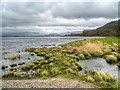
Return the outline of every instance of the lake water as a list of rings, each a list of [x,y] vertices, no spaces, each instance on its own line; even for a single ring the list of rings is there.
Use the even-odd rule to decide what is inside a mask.
[[[43,47],[40,45],[50,45],[57,44],[55,45],[67,43],[72,41],[81,40],[88,38],[90,37],[3,37],[2,40],[2,59],[1,61],[3,65],[10,66],[13,63],[17,63],[17,64],[21,62],[29,63],[33,61],[33,60],[41,57],[35,56],[37,55],[31,56],[30,53],[24,51],[25,48],[32,47]],[[8,59],[7,57],[8,57],[12,54],[13,54],[18,52],[20,52],[21,57],[20,59],[12,60]],[[1,70],[0,74],[3,74],[11,67],[7,67],[9,68],[6,70]],[[5,59],[6,57],[7,59]]]
[[[37,55],[31,56],[29,52],[24,52],[24,49],[30,47],[43,47],[40,45],[51,45],[55,44],[57,45],[67,43],[72,41],[81,40],[89,38],[90,37],[3,37],[2,40],[2,59],[1,61],[3,65],[7,65],[8,66],[13,63],[17,63],[18,64],[19,62],[23,62],[23,61],[27,63],[29,63],[35,59],[39,58],[41,57],[35,56]],[[113,75],[117,77],[118,79],[118,74],[120,71],[119,71],[117,66],[107,64],[105,60],[103,59],[99,59],[95,60],[86,60],[82,61],[81,59],[80,64],[82,64],[83,68],[83,70],[87,70],[86,69],[99,71],[100,70],[104,70]],[[13,60],[6,59],[5,61],[6,56],[7,57],[11,54],[16,52],[20,52],[20,53],[22,57],[19,59],[13,61]],[[5,73],[5,71],[1,70],[0,75]]]
[[[120,68],[119,70],[118,66],[114,65],[111,65],[107,63],[106,62],[105,60],[101,58],[96,58],[98,59],[88,60],[80,60],[79,62],[82,66],[83,67],[83,71],[88,70],[102,71],[105,71],[110,74],[113,75],[118,79],[119,79],[120,82],[120,76],[119,78],[120,72]]]

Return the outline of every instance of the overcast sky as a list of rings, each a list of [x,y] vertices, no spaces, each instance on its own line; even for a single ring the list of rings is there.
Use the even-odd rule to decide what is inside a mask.
[[[106,2],[104,1],[98,0],[94,0],[90,2],[84,0],[80,0],[76,2],[71,0],[68,2],[63,1],[61,0],[52,2],[44,1],[35,2],[35,1],[28,2],[28,0],[25,2],[12,2],[16,0],[14,0],[11,2],[9,2],[5,0],[7,2],[2,2],[2,8],[0,9],[2,12],[2,22],[3,32],[9,32],[7,33],[14,32],[38,32],[43,34],[44,33],[59,33],[75,31],[80,31],[85,29],[94,28],[101,26],[111,21],[117,20],[118,14],[118,1],[120,0],[107,0]]]

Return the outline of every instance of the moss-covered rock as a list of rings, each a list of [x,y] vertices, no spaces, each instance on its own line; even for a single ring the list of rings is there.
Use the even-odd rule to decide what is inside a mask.
[[[18,65],[14,63],[9,66],[14,67]]]
[[[99,58],[103,56],[103,52],[101,51],[97,52],[94,52],[93,55],[95,57],[99,57]]]
[[[116,63],[117,61],[117,57],[116,57],[113,55],[107,55],[106,57],[106,61],[111,64],[112,63]]]
[[[46,76],[45,77],[49,76],[49,74],[48,70],[45,69],[40,72],[40,76],[42,77]]]
[[[25,62],[22,62],[18,63],[18,65],[22,65],[26,63]]]
[[[91,76],[87,76],[86,80],[89,82],[94,82],[94,80]]]
[[[78,70],[81,71],[82,70],[82,66],[78,63],[76,63]]]
[[[80,60],[84,60],[85,58],[84,54],[78,54],[78,59]]]
[[[3,65],[0,67],[4,70],[6,68],[8,68],[8,66]]]
[[[20,70],[25,71],[29,71],[31,69],[29,65],[27,65],[20,68],[22,69]]]
[[[110,53],[112,51],[109,49],[104,49],[103,52],[104,55],[106,55]]]
[[[53,69],[52,67],[50,71],[52,75],[56,75],[61,73],[60,68],[58,67],[53,67]]]
[[[117,65],[120,70],[120,63],[117,64]]]
[[[18,53],[13,54],[9,55],[8,59],[14,60],[18,58],[20,59],[20,54]]]
[[[119,62],[120,60],[120,54],[117,54],[116,56],[118,60]]]
[[[119,54],[116,52],[111,52],[108,54],[117,56]]]

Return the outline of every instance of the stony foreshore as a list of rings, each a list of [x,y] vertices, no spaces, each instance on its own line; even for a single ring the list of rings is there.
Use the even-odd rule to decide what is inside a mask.
[[[64,78],[56,77],[58,78],[54,77],[56,78],[46,79],[48,80],[33,79],[28,79],[24,80],[26,79],[18,80],[3,80],[2,83],[2,87],[5,88],[96,88],[98,87],[90,83],[84,81],[69,79]]]

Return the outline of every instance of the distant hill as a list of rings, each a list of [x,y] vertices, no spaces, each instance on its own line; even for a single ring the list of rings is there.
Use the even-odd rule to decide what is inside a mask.
[[[120,20],[116,21],[113,21],[104,25],[104,26],[98,28],[93,30],[85,30],[81,33],[77,34],[72,34],[68,36],[118,36],[119,32],[118,27],[118,22],[120,22]],[[120,24],[119,25],[120,27]]]

